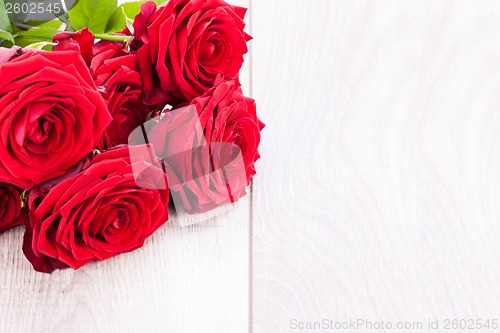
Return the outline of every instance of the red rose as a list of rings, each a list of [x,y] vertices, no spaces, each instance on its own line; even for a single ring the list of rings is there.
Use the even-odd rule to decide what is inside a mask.
[[[136,55],[127,54],[122,48],[122,44],[110,42],[101,42],[95,45],[93,57],[90,68],[91,73],[107,105],[113,119],[111,123],[106,129],[99,145],[99,149],[104,150],[120,144],[126,144],[130,133],[136,128],[146,121],[147,116],[150,112],[151,108],[143,103],[142,92],[142,82]]]
[[[190,213],[205,212],[225,203],[234,202],[246,194],[245,189],[255,172],[254,162],[260,157],[257,150],[260,140],[260,132],[265,125],[257,118],[255,101],[244,96],[237,81],[221,81],[204,95],[193,100],[190,106],[185,109],[169,111],[149,130],[148,139],[153,146],[157,155],[165,160],[165,167],[174,201],[181,202],[184,210]]]
[[[26,214],[22,209],[22,205],[21,198],[22,190],[12,185],[4,183],[0,183],[0,233],[5,231],[13,227],[24,224],[26,220]]]
[[[168,207],[169,195],[166,177],[155,158],[151,159],[150,147],[145,145],[132,147],[119,147],[96,156],[82,172],[65,180],[51,188],[47,195],[44,189],[38,191],[36,187],[29,196],[28,203],[30,210],[30,221],[27,227],[23,247],[23,251],[35,270],[43,272],[51,272],[55,269],[70,267],[77,269],[88,262],[106,259],[119,254],[140,248],[148,237],[168,220]]]
[[[81,56],[75,51],[54,52],[36,51],[22,51],[18,49],[14,58],[0,64],[0,181],[14,184],[25,189],[29,189],[45,181],[62,175],[99,144],[104,128],[112,121],[104,101],[96,89],[89,72]],[[8,54],[12,55],[13,50],[0,48],[0,59],[9,59]]]
[[[155,104],[162,102],[171,103],[189,101],[203,94],[212,87],[217,76],[221,74],[227,79],[236,79],[243,62],[243,55],[248,51],[246,43],[252,38],[243,31],[245,25],[243,21],[246,9],[228,4],[221,0],[172,0],[157,8],[154,2],[150,1],[145,3],[141,6],[141,11],[134,20],[134,38],[130,41],[131,50],[139,56],[145,91],[148,103]],[[153,65],[156,71],[152,71]]]

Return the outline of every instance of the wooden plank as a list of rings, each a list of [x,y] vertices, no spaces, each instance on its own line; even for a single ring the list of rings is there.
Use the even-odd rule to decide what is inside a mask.
[[[143,249],[111,259],[105,262],[89,264],[78,271],[66,270],[47,275],[34,272],[21,253],[22,228],[1,235],[0,252],[0,310],[2,314],[0,332],[82,332],[86,331],[105,332],[199,332],[205,329],[209,332],[240,332],[248,328],[248,214],[247,201],[236,205],[234,210],[219,218],[193,227],[187,228],[164,226],[147,242]]]
[[[213,217],[192,217],[188,224],[195,224],[190,227],[179,227],[180,221],[175,216],[148,241],[143,248],[133,253],[122,255],[104,262],[90,264],[78,271],[66,270],[47,275],[34,272],[23,256],[21,249],[23,229],[19,228],[0,235],[0,332],[171,332],[175,333],[224,332],[230,333],[247,331],[249,326],[249,232],[251,201],[249,195],[233,206],[224,207]],[[241,81],[246,91],[250,90],[250,66],[247,60],[242,71]],[[248,0],[234,0],[230,2],[248,7]]]
[[[253,1],[253,89],[263,120],[268,125],[264,132],[262,155],[253,189],[254,244],[253,261],[253,331],[257,333],[293,332],[292,319],[303,321],[364,319],[394,321],[441,319],[485,319],[498,317],[500,298],[497,286],[500,274],[496,267],[500,259],[499,243],[500,135],[499,93],[500,89],[500,3],[493,1],[337,1],[327,0],[299,1]]]

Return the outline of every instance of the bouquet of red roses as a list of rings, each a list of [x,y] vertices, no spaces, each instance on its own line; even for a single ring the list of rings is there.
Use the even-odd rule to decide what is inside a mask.
[[[254,100],[244,96],[238,78],[250,36],[245,33],[243,20],[246,10],[219,0],[171,0],[165,3],[138,1],[117,6],[116,0],[97,8],[93,0],[80,0],[67,12],[60,7],[53,20],[19,20],[16,15],[7,15],[9,7],[0,0],[0,173],[0,232],[18,225],[25,225],[23,252],[36,271],[47,272],[68,267],[76,269],[92,261],[105,259],[140,248],[148,238],[168,220],[168,204],[173,200],[176,209],[192,214],[201,213],[240,199],[255,173],[254,163],[259,158],[258,147],[263,124],[257,117]]]

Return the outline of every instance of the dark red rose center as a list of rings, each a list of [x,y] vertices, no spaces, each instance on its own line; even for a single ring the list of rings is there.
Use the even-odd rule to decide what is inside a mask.
[[[217,47],[216,44],[211,41],[207,41],[202,47],[200,53],[200,61],[210,60],[217,51]]]
[[[126,212],[122,210],[118,210],[117,214],[113,221],[110,225],[113,228],[119,230],[125,228],[127,225],[128,219],[127,214]]]
[[[44,117],[42,117],[32,122],[28,125],[27,138],[28,140],[34,143],[40,143],[44,142],[47,138],[51,128],[52,128],[52,124],[49,120]]]

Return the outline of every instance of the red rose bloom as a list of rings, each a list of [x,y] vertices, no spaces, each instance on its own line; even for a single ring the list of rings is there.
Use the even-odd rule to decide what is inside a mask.
[[[46,188],[35,188],[29,196],[30,219],[24,239],[23,251],[35,270],[43,272],[51,272],[55,269],[69,267],[76,269],[89,262],[97,260],[103,260],[119,254],[140,248],[148,237],[168,220],[168,207],[169,195],[166,177],[155,158],[151,159],[150,146],[141,146],[116,148],[96,156],[82,172],[50,188],[46,195]]]
[[[94,46],[94,53],[90,68],[91,73],[102,95],[105,100],[113,120],[106,129],[99,145],[99,150],[108,149],[114,146],[127,143],[129,134],[136,128],[146,121],[147,116],[150,112],[151,108],[143,103],[142,92],[142,82],[136,55],[127,54],[122,48],[122,44],[110,42],[100,42]]]
[[[243,55],[248,51],[246,43],[252,38],[243,31],[245,25],[243,21],[246,9],[228,4],[221,0],[171,0],[157,8],[154,2],[150,1],[145,3],[141,6],[141,11],[134,20],[134,38],[130,41],[131,50],[139,56],[145,91],[148,104],[156,104],[162,102],[174,103],[188,101],[203,94],[212,87],[217,76],[221,74],[227,79],[236,79],[243,62]],[[157,71],[152,71],[153,66]]]
[[[103,131],[111,120],[104,101],[98,92],[83,59],[77,52],[71,51],[58,52],[26,51],[0,48],[0,87],[0,181],[14,184],[25,189],[29,189],[47,180],[60,176],[98,145]]]
[[[157,155],[164,159],[165,167],[174,201],[181,202],[184,210],[190,213],[205,212],[225,203],[234,202],[246,194],[245,189],[255,172],[254,162],[259,158],[258,147],[260,140],[260,132],[265,125],[257,118],[255,101],[244,96],[237,81],[219,81],[217,85],[202,96],[193,100],[188,109],[174,110],[163,115],[156,125],[149,130],[148,139],[152,144]]]
[[[26,215],[22,208],[21,195],[22,191],[18,188],[12,185],[4,183],[0,183],[0,233],[5,231],[13,227],[24,224],[26,220]]]

